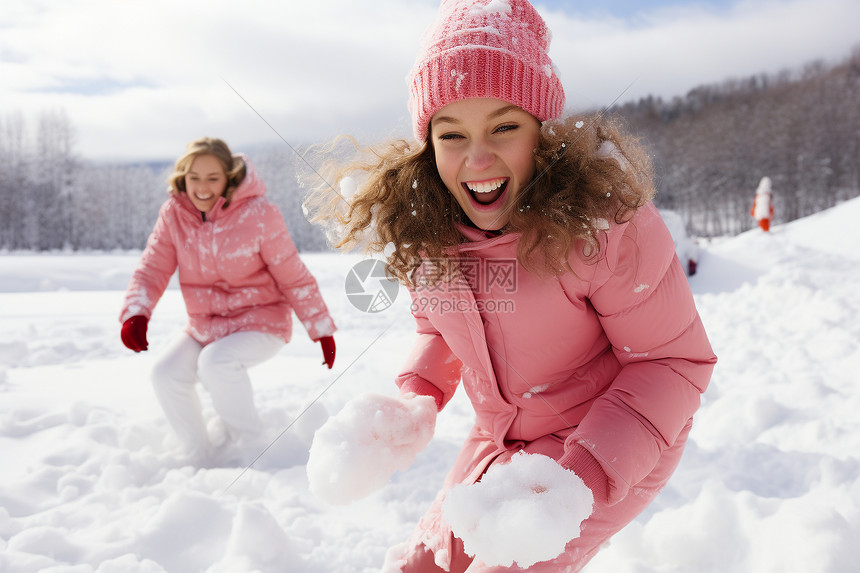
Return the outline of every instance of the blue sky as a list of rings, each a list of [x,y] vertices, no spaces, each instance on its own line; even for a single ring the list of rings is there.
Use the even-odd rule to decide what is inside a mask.
[[[64,110],[75,128],[78,153],[87,159],[123,161],[173,159],[188,141],[204,134],[222,137],[235,148],[278,139],[258,113],[292,144],[319,141],[347,132],[368,143],[391,135],[410,136],[404,80],[418,48],[420,36],[434,17],[439,0],[321,0],[294,2],[251,0],[221,2],[158,0],[119,3],[113,0],[2,0],[0,11],[0,124],[17,114],[33,127],[42,111]],[[550,53],[562,78],[570,111],[603,107],[621,96],[621,102],[650,95],[672,98],[701,84],[800,67],[813,60],[838,61],[860,44],[860,4],[857,0],[589,1],[533,0],[554,33]]]

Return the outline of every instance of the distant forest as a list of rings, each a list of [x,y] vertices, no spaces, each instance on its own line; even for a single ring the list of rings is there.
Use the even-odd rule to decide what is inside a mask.
[[[704,237],[740,233],[754,224],[749,212],[756,186],[764,175],[773,180],[775,222],[788,222],[860,195],[860,47],[838,65],[811,63],[802,69],[729,80],[719,84],[702,86],[670,101],[649,97],[608,110],[622,117],[630,131],[639,136],[652,153],[657,179],[657,206],[680,212],[691,234]],[[31,126],[21,113],[8,113],[0,119],[0,250],[89,250],[142,249],[166,195],[166,178],[172,165],[103,165],[79,158],[74,148],[75,130],[62,110],[42,113]],[[247,151],[267,184],[269,198],[279,206],[300,251],[319,251],[328,249],[322,230],[305,219],[300,206],[305,192],[295,176],[302,162],[286,145],[273,145]]]
[[[787,222],[819,211],[860,194],[860,47],[843,63],[829,67],[819,62],[809,64],[801,70],[729,80],[717,85],[700,86],[670,101],[649,97],[614,109],[651,150],[655,166],[658,194],[655,201],[659,207],[680,212],[690,233],[701,237],[741,233],[755,224],[749,213],[756,188],[764,175],[772,180],[776,223]]]

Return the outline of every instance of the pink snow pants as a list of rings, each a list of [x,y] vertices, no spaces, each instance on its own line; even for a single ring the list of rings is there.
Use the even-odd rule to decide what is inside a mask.
[[[261,432],[262,424],[254,404],[253,391],[247,369],[273,357],[286,343],[275,335],[257,332],[240,332],[229,335],[204,347],[183,331],[161,354],[153,367],[151,377],[157,398],[169,423],[182,442],[191,449],[204,453],[210,450],[210,442],[196,386],[198,380],[211,396],[214,409],[226,425],[232,438],[251,437]]]
[[[564,553],[552,560],[537,563],[528,568],[488,566],[466,554],[461,539],[452,536],[452,556],[450,569],[445,569],[434,563],[434,555],[422,544],[408,548],[396,562],[383,568],[386,572],[396,570],[406,573],[490,573],[513,572],[544,573],[574,573],[581,570],[596,554],[604,543],[641,513],[655,498],[668,481],[680,461],[691,426],[689,423],[681,433],[673,446],[664,452],[654,470],[640,482],[634,485],[624,499],[613,505],[597,504],[592,515],[581,525],[581,536],[567,543]],[[428,513],[440,510],[443,497],[440,493]]]

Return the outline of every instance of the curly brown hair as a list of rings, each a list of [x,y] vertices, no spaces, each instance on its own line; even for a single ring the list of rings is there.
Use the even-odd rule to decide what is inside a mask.
[[[598,253],[599,236],[608,226],[609,219],[618,223],[626,221],[655,195],[651,161],[636,139],[623,133],[618,119],[598,113],[544,123],[535,152],[536,173],[531,183],[517,194],[508,224],[502,231],[521,233],[516,257],[530,271],[557,274],[571,270],[568,259],[575,247],[586,260]],[[427,258],[434,261],[435,278],[450,276],[457,262],[455,247],[465,240],[455,225],[470,223],[438,174],[430,136],[425,143],[396,140],[386,143],[381,149],[361,148],[351,137],[345,137],[363,157],[342,166],[330,159],[320,173],[328,182],[316,185],[304,202],[312,221],[325,223],[332,246],[347,249],[363,247],[366,253],[384,253],[391,272],[403,284],[413,286],[413,273]],[[320,152],[333,153],[336,143]]]
[[[246,175],[247,169],[241,156],[232,154],[226,143],[222,139],[207,137],[202,137],[188,143],[184,154],[176,160],[173,171],[168,178],[169,187],[168,194],[186,193],[185,177],[188,173],[195,158],[199,156],[210,155],[216,158],[224,170],[227,180],[227,185],[223,194],[226,199],[221,209],[226,209],[230,204],[233,194]]]

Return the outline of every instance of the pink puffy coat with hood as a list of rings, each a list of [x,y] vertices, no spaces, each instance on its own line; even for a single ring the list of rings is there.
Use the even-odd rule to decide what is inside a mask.
[[[625,498],[659,463],[662,455],[678,442],[659,472],[663,485],[677,462],[691,422],[716,361],[693,300],[687,279],[676,257],[673,240],[655,207],[649,203],[625,224],[612,224],[601,236],[599,256],[587,261],[575,254],[568,259],[575,274],[539,277],[515,263],[518,234],[489,235],[473,228],[460,228],[467,240],[458,248],[462,271],[454,281],[431,287],[418,287],[413,293],[413,312],[418,324],[418,340],[397,381],[401,391],[434,396],[440,409],[451,398],[461,379],[476,412],[476,423],[445,483],[446,489],[457,483],[474,483],[491,463],[506,460],[519,449],[549,455],[577,473],[594,492],[596,503],[609,508]],[[417,537],[443,561],[450,555],[450,531],[437,513],[442,493],[432,511],[420,523]]]
[[[185,193],[174,194],[163,204],[138,266],[131,278],[120,317],[121,322],[137,314],[149,318],[176,270],[189,318],[186,332],[204,346],[235,332],[252,331],[269,333],[290,341],[293,310],[313,340],[333,334],[335,327],[319,291],[317,283],[300,258],[279,209],[265,198],[266,186],[247,157],[241,154],[246,166],[246,176],[234,192],[230,205],[222,210],[225,199],[221,197],[206,218],[196,209]]]

